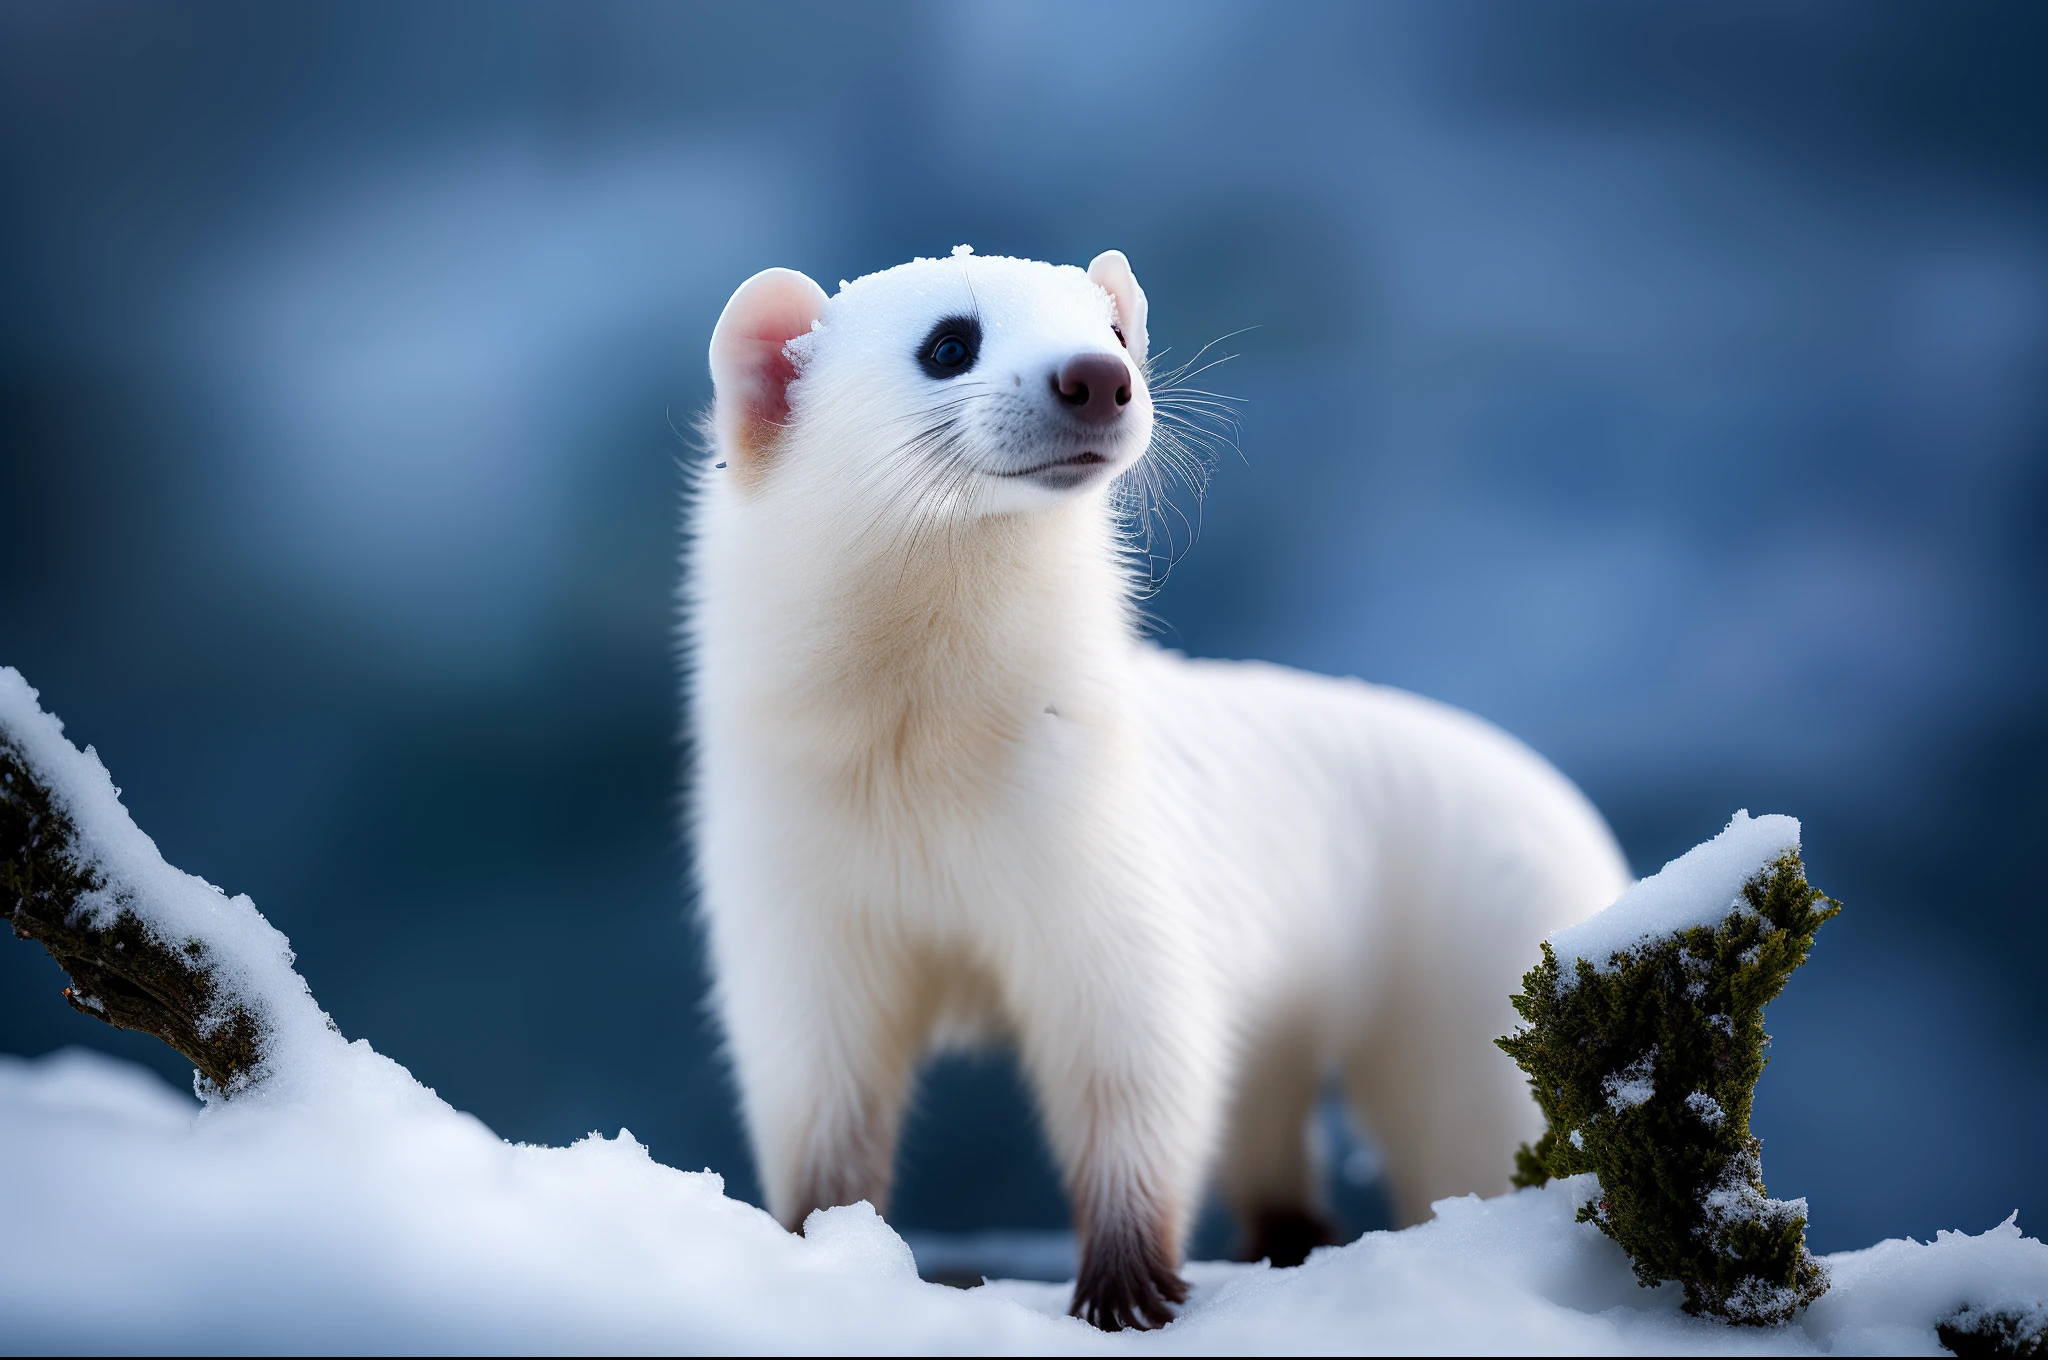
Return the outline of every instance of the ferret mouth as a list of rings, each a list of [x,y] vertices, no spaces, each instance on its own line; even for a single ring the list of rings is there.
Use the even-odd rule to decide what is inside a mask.
[[[1028,479],[1052,488],[1066,488],[1080,485],[1112,466],[1111,460],[1096,451],[1086,451],[1068,457],[996,475],[1009,479]]]

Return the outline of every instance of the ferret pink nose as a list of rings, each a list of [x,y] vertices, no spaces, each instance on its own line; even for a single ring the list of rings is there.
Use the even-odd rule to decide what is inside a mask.
[[[1054,380],[1055,389],[1060,399],[1080,419],[1091,424],[1106,424],[1116,419],[1132,398],[1131,375],[1125,360],[1113,354],[1098,352],[1075,355],[1063,364]]]

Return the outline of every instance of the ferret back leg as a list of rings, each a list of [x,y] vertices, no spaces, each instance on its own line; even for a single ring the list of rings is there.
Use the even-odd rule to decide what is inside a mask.
[[[1227,1127],[1221,1171],[1221,1189],[1240,1227],[1239,1260],[1269,1260],[1275,1267],[1299,1266],[1313,1248],[1339,1240],[1323,1195],[1327,1153],[1312,1117],[1321,1092],[1321,1071],[1316,1047],[1308,1036],[1297,1031],[1270,1035],[1246,1047]]]
[[[1443,994],[1416,988],[1403,1003],[1387,1007],[1384,1019],[1343,1065],[1345,1093],[1359,1122],[1376,1139],[1385,1157],[1386,1178],[1397,1227],[1427,1220],[1433,1200],[1472,1193],[1491,1195],[1507,1191],[1516,1146],[1540,1133],[1541,1118],[1521,1076],[1491,1042],[1509,1024],[1482,997],[1467,997],[1448,987]]]

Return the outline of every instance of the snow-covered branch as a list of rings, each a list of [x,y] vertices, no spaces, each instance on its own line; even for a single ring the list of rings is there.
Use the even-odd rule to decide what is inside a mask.
[[[96,753],[76,750],[16,670],[0,667],[0,911],[17,937],[41,943],[73,979],[63,994],[74,1008],[116,1026],[157,1036],[195,1064],[208,1094],[231,1095],[262,1076],[281,1026],[327,1022],[293,968],[289,946],[244,897],[229,899],[216,888],[165,863],[154,844],[133,825]]]

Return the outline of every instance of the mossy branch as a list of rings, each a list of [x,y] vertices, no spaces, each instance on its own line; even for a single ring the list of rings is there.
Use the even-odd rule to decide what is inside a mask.
[[[1807,883],[1798,854],[1792,851],[1744,885],[1744,902],[1716,926],[1698,926],[1613,959],[1605,971],[1580,958],[1569,981],[1549,943],[1513,1003],[1527,1025],[1498,1044],[1525,1070],[1550,1127],[1539,1142],[1516,1156],[1519,1186],[1592,1171],[1599,1177],[1600,1199],[1581,1214],[1624,1247],[1644,1284],[1674,1279],[1684,1284],[1687,1311],[1756,1325],[1782,1322],[1827,1288],[1826,1269],[1806,1250],[1804,1203],[1768,1200],[1761,1177],[1761,1144],[1749,1131],[1754,1089],[1766,1061],[1763,1009],[1807,956],[1817,928],[1841,908]]]
[[[207,951],[202,940],[165,941],[134,911],[132,895],[105,875],[80,848],[77,827],[53,798],[48,779],[36,770],[13,735],[0,728],[0,910],[17,938],[41,943],[73,980],[63,994],[74,1009],[118,1027],[156,1036],[191,1061],[205,1080],[225,1094],[240,1088],[257,1070],[265,1037],[255,1015],[219,985],[206,965]]]

